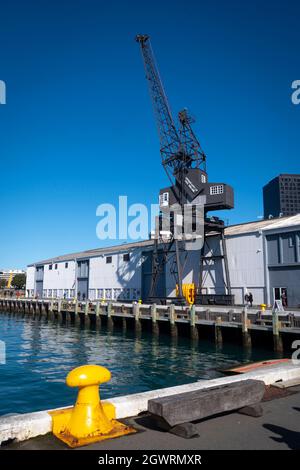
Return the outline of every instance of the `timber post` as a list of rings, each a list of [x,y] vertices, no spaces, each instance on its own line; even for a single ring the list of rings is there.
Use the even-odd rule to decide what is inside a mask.
[[[169,314],[170,332],[171,336],[174,337],[178,336],[178,328],[175,322],[175,306],[174,304],[170,304],[169,308]]]
[[[158,335],[159,333],[159,326],[157,320],[157,307],[155,303],[151,305],[151,316],[152,328],[152,332],[154,335]]]
[[[223,341],[222,331],[221,327],[222,319],[221,317],[217,317],[215,321],[215,341],[217,345],[222,345]]]
[[[282,352],[283,350],[283,345],[282,338],[280,334],[280,331],[281,323],[279,320],[278,312],[275,309],[272,313],[272,320],[273,334],[273,338],[274,350],[277,352]]]
[[[241,317],[242,319],[242,330],[243,342],[243,346],[246,348],[250,348],[251,346],[251,336],[249,332],[249,327],[248,310],[246,305],[245,305],[242,311]]]
[[[196,340],[200,339],[199,338],[198,329],[196,323],[196,316],[195,305],[191,305],[189,310],[190,320],[190,331],[191,339]]]
[[[142,327],[141,325],[140,314],[140,304],[136,302],[132,304],[133,313],[135,322],[135,330],[136,332],[140,332]]]

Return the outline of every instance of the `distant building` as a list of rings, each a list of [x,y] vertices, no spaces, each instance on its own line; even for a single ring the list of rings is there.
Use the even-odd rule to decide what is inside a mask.
[[[280,175],[271,180],[263,189],[264,215],[265,219],[272,217],[291,216],[300,213],[300,174],[280,174]]]
[[[0,280],[3,279],[6,281],[6,287],[9,288],[11,287],[11,283],[13,279],[13,277],[17,274],[25,274],[25,271],[21,270],[2,270],[4,269],[0,270]]]

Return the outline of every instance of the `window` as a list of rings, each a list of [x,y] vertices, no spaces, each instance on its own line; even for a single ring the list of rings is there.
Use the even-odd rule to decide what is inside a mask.
[[[104,297],[104,290],[102,289],[97,289],[97,299],[103,299]]]
[[[169,204],[169,193],[167,192],[165,192],[159,195],[159,205],[162,206],[168,206]]]
[[[49,270],[52,270],[52,264],[49,265]]]
[[[130,260],[130,255],[131,254],[127,253],[123,255],[123,261],[125,262],[129,262]]]
[[[216,186],[211,186],[210,189],[210,195],[214,195],[221,194],[224,192],[224,188],[223,185],[214,185]]]
[[[106,259],[106,264],[108,264],[112,263],[112,256],[107,256]]]
[[[289,247],[292,248],[295,246],[295,239],[294,234],[291,234],[289,237]]]
[[[203,174],[201,174],[201,183],[206,183],[206,176]]]
[[[57,289],[54,289],[53,292],[53,297],[56,298],[57,298]]]
[[[132,291],[132,299],[135,300],[137,299],[137,289],[133,288]]]
[[[91,300],[95,300],[96,296],[96,289],[89,289],[89,299]]]
[[[111,289],[105,289],[105,299],[110,300],[112,297],[112,293]]]
[[[113,296],[114,300],[119,300],[121,296],[122,290],[121,288],[117,288],[113,289]]]
[[[59,265],[55,264],[55,270],[57,270],[58,266]]]
[[[50,297],[51,299],[52,295],[52,289],[49,289],[48,292],[48,297]]]
[[[65,269],[68,269],[68,262],[66,262],[65,265]]]

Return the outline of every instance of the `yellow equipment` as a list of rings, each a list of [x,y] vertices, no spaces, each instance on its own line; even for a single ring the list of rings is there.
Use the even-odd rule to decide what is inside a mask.
[[[13,273],[10,273],[9,276],[7,283],[7,286],[5,287],[10,288],[11,286],[11,285],[13,278]]]
[[[75,406],[61,410],[50,412],[53,423],[53,434],[72,448],[87,445],[96,442],[136,432],[136,430],[115,420],[115,407],[110,403],[101,403],[99,393],[99,384],[104,383],[110,380],[111,374],[109,370],[103,367],[96,365],[85,365],[74,369],[68,375],[66,379],[66,384],[71,387],[79,387],[78,397]]]
[[[182,284],[182,288],[183,296],[186,298],[187,302],[191,305],[193,305],[195,301],[195,297],[196,287],[194,283],[190,283],[192,284]],[[179,288],[177,283],[176,285],[176,294],[177,298],[179,294]]]
[[[266,306],[268,305],[265,304],[261,304],[260,307],[261,307],[261,311],[265,311],[266,310]]]

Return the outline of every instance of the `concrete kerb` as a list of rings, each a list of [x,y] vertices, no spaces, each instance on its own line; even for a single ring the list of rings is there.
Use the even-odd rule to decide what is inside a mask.
[[[113,403],[116,408],[116,418],[120,419],[135,416],[142,412],[147,411],[148,401],[150,399],[191,391],[205,389],[248,379],[262,380],[266,385],[270,385],[280,381],[286,381],[294,379],[300,379],[300,366],[290,363],[286,363],[261,368],[247,373],[233,376],[228,376],[210,380],[200,380],[194,383],[161,389],[104,400]],[[22,414],[18,414],[0,417],[0,445],[6,441],[14,440],[21,441],[49,433],[52,429],[52,420],[48,412],[54,410],[47,410],[32,413]]]

